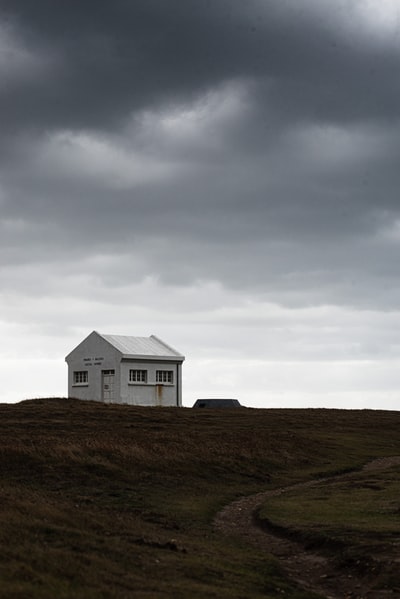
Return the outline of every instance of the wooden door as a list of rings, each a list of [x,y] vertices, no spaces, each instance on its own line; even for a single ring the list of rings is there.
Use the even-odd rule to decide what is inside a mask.
[[[105,402],[112,402],[114,399],[114,386],[115,370],[103,370],[102,373],[102,400]]]

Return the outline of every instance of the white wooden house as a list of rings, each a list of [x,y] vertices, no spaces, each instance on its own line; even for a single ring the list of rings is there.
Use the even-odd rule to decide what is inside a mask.
[[[68,396],[79,399],[146,406],[182,406],[182,364],[185,357],[154,335],[147,337],[138,337],[114,335],[105,335],[94,331],[64,358],[68,365]]]

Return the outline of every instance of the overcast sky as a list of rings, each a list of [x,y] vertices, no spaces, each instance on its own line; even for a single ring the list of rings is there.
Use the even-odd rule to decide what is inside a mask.
[[[160,337],[186,355],[184,367],[184,404],[190,406],[197,397],[234,397],[251,407],[333,407],[400,409],[400,6],[397,0],[112,0],[0,0],[0,401],[12,402],[39,396],[65,396],[67,392],[65,356],[94,329],[104,333]]]

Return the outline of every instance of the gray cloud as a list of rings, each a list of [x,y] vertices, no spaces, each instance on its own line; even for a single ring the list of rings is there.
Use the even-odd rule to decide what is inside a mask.
[[[264,2],[252,1],[242,5],[223,0],[202,4],[191,2],[137,2],[131,4],[121,0],[111,3],[75,2],[61,3],[56,11],[51,3],[40,0],[35,5],[24,2],[3,2],[3,20],[15,41],[15,50],[10,50],[11,66],[16,73],[3,88],[0,98],[9,113],[1,124],[40,127],[107,128],[121,122],[133,111],[166,103],[186,101],[224,81],[243,78],[253,78],[263,83],[259,88],[261,106],[267,98],[285,121],[289,118],[338,121],[379,117],[386,119],[397,115],[399,88],[396,75],[399,65],[398,52],[394,48],[369,46],[355,34],[349,39],[342,35],[339,27],[334,28],[329,24],[330,14],[316,16],[305,6],[282,9],[276,1]]]
[[[38,314],[29,331],[69,331],[84,324],[72,324],[81,307],[88,323],[92,301],[94,329],[98,320],[121,323],[110,315],[115,304],[127,315],[163,326],[162,303],[149,301],[153,295],[164,298],[170,315],[190,314],[202,348],[202,318],[211,318],[208,331],[221,327],[222,340],[213,338],[213,345],[229,353],[232,342],[228,327],[243,329],[242,344],[246,347],[248,330],[268,328],[277,316],[271,306],[286,307],[279,317],[284,323],[272,337],[268,360],[274,357],[325,356],[382,357],[385,340],[389,338],[387,354],[393,360],[395,344],[390,332],[396,317],[384,315],[397,309],[400,299],[398,251],[400,241],[399,170],[400,53],[395,8],[385,4],[375,14],[373,3],[342,0],[326,4],[309,0],[293,3],[269,0],[191,2],[153,0],[102,2],[87,0],[62,2],[3,0],[0,5],[0,295],[5,320],[24,326]],[[318,318],[315,335],[309,323],[301,335],[289,316],[291,310],[302,323],[301,310],[330,306],[329,319],[341,308],[357,320],[357,311],[383,315],[373,318],[373,331],[368,331],[368,317],[353,328],[339,318],[331,344]],[[47,312],[27,308],[26,298],[43,302]],[[239,313],[232,310],[212,316],[218,305],[241,306]],[[60,301],[60,309],[48,309],[52,297]],[[248,319],[254,306],[258,325]],[[256,354],[263,355],[261,335]],[[349,330],[360,342],[350,343]],[[190,342],[180,328],[182,341]]]

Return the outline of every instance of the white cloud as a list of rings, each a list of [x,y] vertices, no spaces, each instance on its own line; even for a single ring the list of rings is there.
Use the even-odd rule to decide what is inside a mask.
[[[94,187],[100,187],[104,189],[117,190],[129,189],[146,183],[169,179],[176,172],[177,166],[166,158],[150,156],[136,148],[129,148],[119,142],[117,137],[103,134],[81,132],[63,131],[48,136],[37,151],[34,162],[35,170],[47,172],[52,178],[69,179],[75,184],[78,180],[91,182]]]
[[[248,84],[242,79],[225,83],[202,94],[186,104],[179,103],[156,110],[146,110],[133,117],[131,124],[130,132],[144,148],[149,148],[153,152],[175,156],[187,166],[192,160],[196,160],[198,166],[199,158],[209,160],[224,148],[225,141],[224,134],[232,128],[236,123],[244,118],[248,111],[250,99]],[[204,152],[211,153],[208,157]]]
[[[325,27],[329,27],[337,33],[341,31],[349,42],[360,39],[368,45],[391,46],[399,46],[399,30],[400,8],[398,0],[303,0],[295,7],[299,14],[306,12],[309,16],[318,16]]]
[[[184,401],[186,406],[191,406],[197,398],[237,398],[244,406],[267,408],[308,408],[313,407],[365,409],[366,408],[396,410],[400,409],[400,379],[399,360],[383,364],[378,361],[310,362],[239,360],[233,363],[228,360],[203,360],[184,363]]]
[[[0,376],[3,381],[7,381],[0,393],[0,403],[13,403],[28,399],[43,397],[63,397],[67,396],[67,371],[66,366],[62,359],[31,359],[22,357],[17,359],[2,359],[0,362]]]
[[[350,11],[350,17],[347,21],[350,27],[354,27],[354,21],[352,18],[352,11],[358,16],[367,34],[378,42],[384,45],[389,44],[398,46],[400,42],[400,6],[398,0],[352,0],[347,4]]]
[[[172,138],[197,140],[209,135],[215,130],[230,124],[237,118],[241,118],[246,109],[246,104],[248,100],[248,94],[244,82],[228,82],[219,88],[209,91],[189,106],[176,107],[160,113],[159,122],[160,129],[165,132],[166,136]],[[154,119],[154,115],[148,115],[147,118]]]
[[[164,285],[152,277],[122,286],[105,285],[99,274],[106,261],[97,260],[92,278],[80,272],[74,278],[72,264],[47,271],[43,265],[39,271],[33,271],[32,276],[51,281],[51,289],[45,289],[42,295],[29,294],[29,302],[24,295],[15,293],[0,296],[3,320],[0,324],[0,353],[3,372],[8,369],[12,376],[4,376],[1,401],[16,401],[28,396],[66,395],[64,356],[94,329],[107,333],[142,335],[156,334],[179,349],[187,358],[184,367],[184,405],[190,405],[199,397],[238,397],[245,405],[257,407],[351,407],[390,408],[400,383],[398,328],[400,324],[400,312],[363,311],[327,306],[292,309],[268,302],[242,291],[232,292],[216,282],[199,281],[191,286]],[[110,256],[107,267],[112,270],[118,258]],[[16,385],[14,379],[18,371],[21,379]]]

